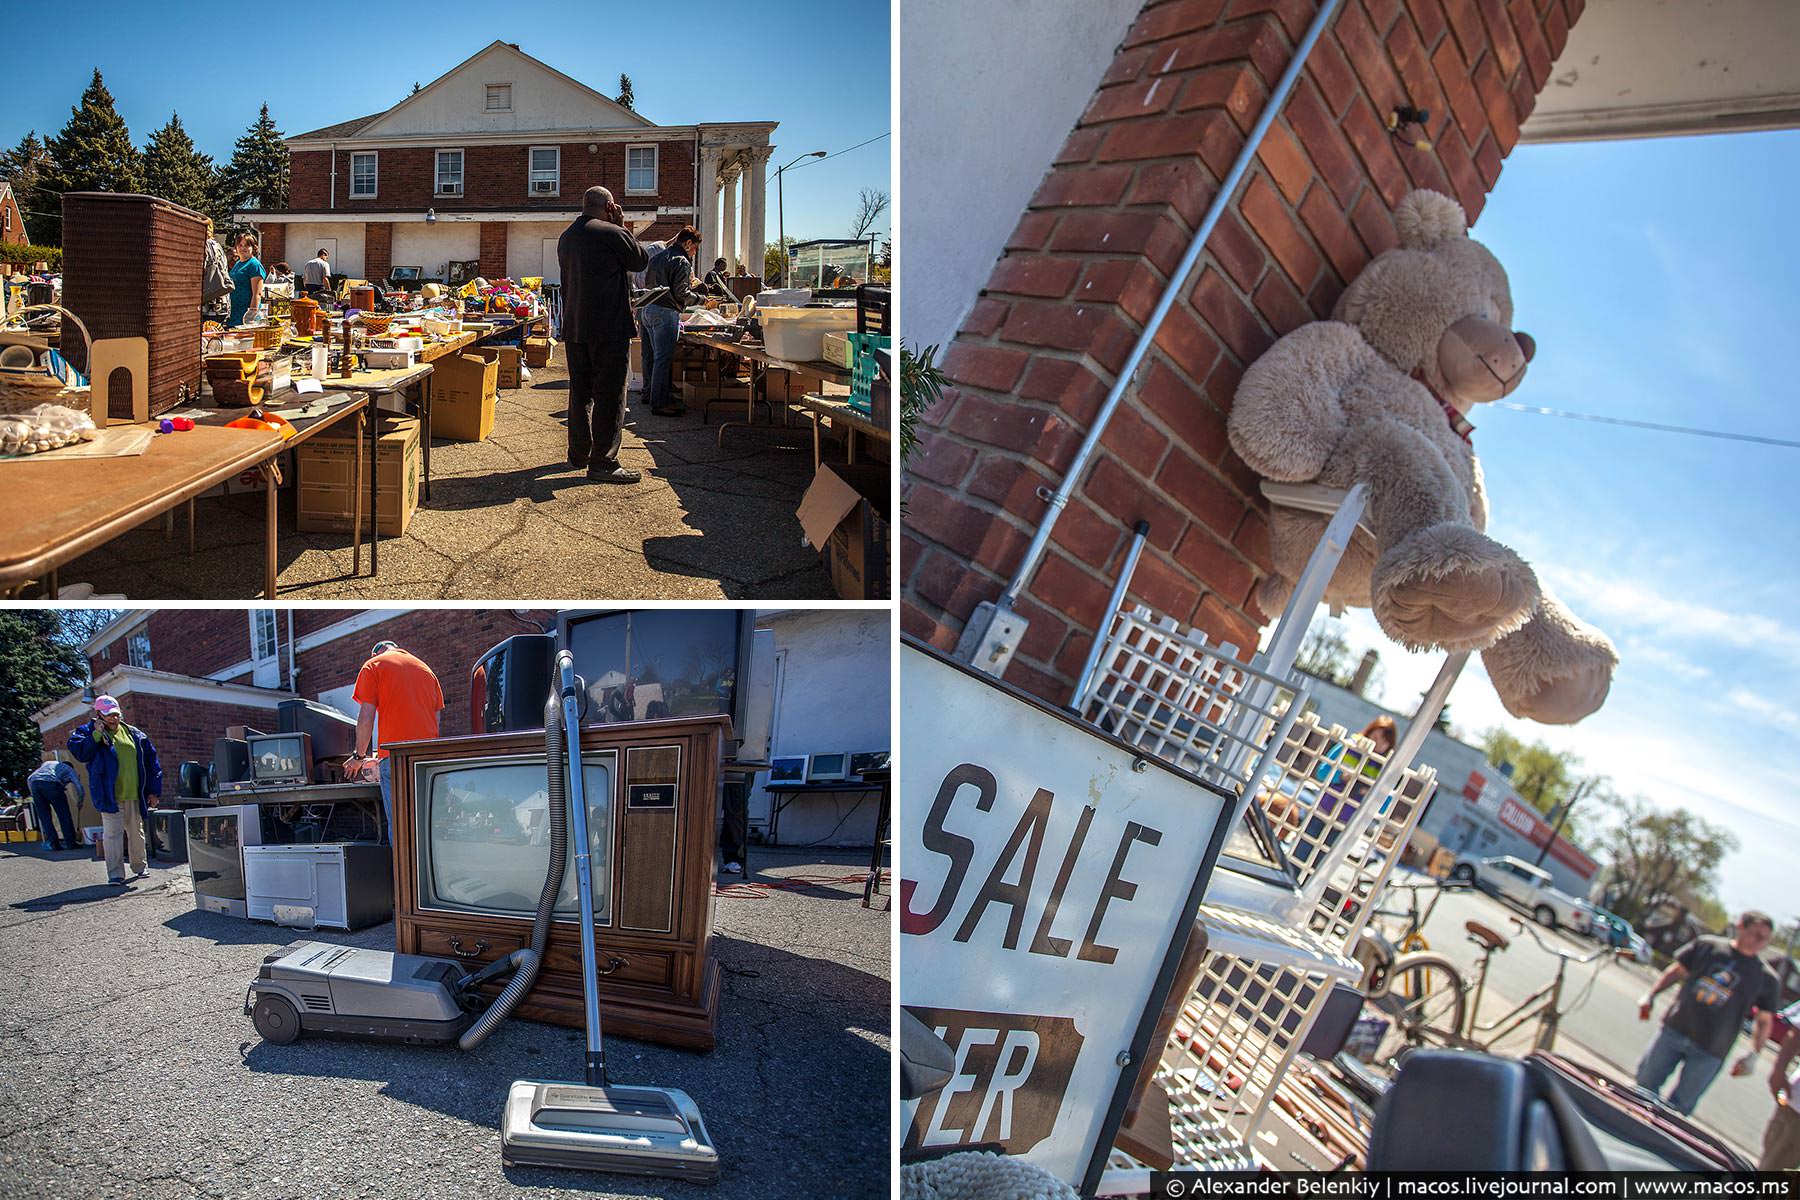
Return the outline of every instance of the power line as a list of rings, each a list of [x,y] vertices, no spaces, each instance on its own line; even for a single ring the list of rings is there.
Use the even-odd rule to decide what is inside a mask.
[[[1779,447],[1800,449],[1800,441],[1726,431],[1712,430],[1590,414],[1585,414],[1499,401],[1494,406],[1524,413],[1550,416],[1718,439],[1739,441]]]
[[[814,165],[856,150],[890,136],[890,132],[883,133],[840,151],[829,154],[819,158],[811,158],[807,159],[797,166],[787,168],[787,173],[805,166]]]

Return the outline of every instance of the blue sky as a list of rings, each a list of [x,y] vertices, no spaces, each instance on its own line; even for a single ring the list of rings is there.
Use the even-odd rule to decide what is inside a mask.
[[[1587,769],[1661,805],[1683,805],[1736,833],[1742,847],[1726,864],[1719,891],[1729,907],[1762,906],[1783,921],[1800,915],[1800,804],[1788,771],[1800,742],[1796,681],[1800,674],[1800,526],[1794,511],[1800,450],[1673,435],[1482,407],[1472,415],[1493,509],[1489,533],[1520,550],[1569,607],[1614,638],[1623,660],[1606,707],[1574,728],[1541,727],[1506,718],[1476,660],[1451,696],[1452,723],[1471,734],[1496,723],[1577,753]],[[1790,353],[1800,301],[1800,246],[1792,236],[1792,196],[1800,178],[1800,132],[1518,147],[1473,232],[1496,252],[1511,276],[1518,327],[1535,335],[1539,352],[1513,401],[1547,408],[1796,439]],[[1351,640],[1381,649],[1387,703],[1411,708],[1436,666],[1385,642],[1365,611],[1346,614]]]
[[[890,7],[882,0],[761,0],[757,3],[698,0],[668,9],[616,3],[473,3],[445,0],[424,6],[346,10],[325,6],[298,23],[282,8],[239,13],[178,1],[151,6],[103,0],[81,5],[80,33],[11,78],[0,114],[0,143],[10,149],[33,127],[43,136],[59,131],[98,66],[137,145],[177,111],[201,150],[222,163],[266,99],[282,133],[297,133],[384,110],[498,38],[611,96],[622,71],[632,77],[638,112],[663,125],[739,120],[778,120],[768,202],[768,239],[773,242],[778,221],[773,169],[810,150],[836,152],[890,131]],[[813,160],[785,175],[787,233],[803,239],[847,236],[861,188],[889,191],[889,137],[831,160]]]

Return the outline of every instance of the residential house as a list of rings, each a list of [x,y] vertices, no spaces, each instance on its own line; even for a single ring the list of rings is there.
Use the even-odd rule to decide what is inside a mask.
[[[0,243],[21,244],[29,244],[29,238],[25,230],[23,213],[17,198],[8,182],[0,179]]]
[[[292,168],[288,208],[237,213],[261,230],[264,260],[305,261],[323,246],[338,272],[368,279],[385,279],[395,265],[419,267],[424,278],[447,279],[451,263],[476,263],[482,276],[559,280],[555,242],[579,210],[584,190],[598,183],[611,189],[638,237],[654,241],[690,223],[703,232],[705,254],[760,268],[764,252],[766,169],[775,122],[728,122],[664,127],[527,54],[514,43],[495,41],[393,107],[287,138]]]

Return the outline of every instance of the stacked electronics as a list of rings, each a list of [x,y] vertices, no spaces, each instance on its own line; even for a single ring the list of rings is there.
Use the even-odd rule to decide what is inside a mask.
[[[885,779],[889,770],[890,751],[875,751],[855,753],[832,751],[800,755],[776,755],[771,757],[767,785],[774,787],[792,787],[806,784],[857,783]]]

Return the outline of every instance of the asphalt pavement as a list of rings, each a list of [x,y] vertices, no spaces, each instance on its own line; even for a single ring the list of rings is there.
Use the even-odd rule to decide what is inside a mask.
[[[556,347],[550,366],[536,370],[522,387],[498,393],[493,435],[481,443],[434,442],[430,494],[403,535],[380,542],[378,575],[354,575],[348,534],[296,532],[291,486],[279,499],[278,576],[282,599],[779,599],[834,598],[819,552],[804,544],[796,510],[813,476],[810,434],[799,426],[783,435],[769,429],[761,407],[755,428],[730,430],[718,445],[720,424],[745,418],[742,404],[715,408],[705,423],[700,405],[714,385],[687,382],[687,416],[653,416],[636,391],[629,398],[620,461],[644,475],[633,485],[595,484],[567,464],[567,377],[563,347]],[[161,520],[126,534],[62,567],[60,583],[88,582],[101,594],[180,599],[255,598],[263,587],[265,504],[260,492],[199,500],[196,555],[187,555],[185,511],[176,512],[173,536],[165,536]]]
[[[712,1188],[624,1176],[501,1167],[498,1126],[504,1097],[514,1078],[582,1079],[583,1035],[577,1030],[514,1019],[473,1052],[304,1037],[292,1046],[264,1045],[242,1012],[244,994],[265,952],[301,937],[392,949],[392,923],[349,934],[324,929],[311,934],[195,911],[187,868],[158,864],[124,894],[104,885],[104,864],[89,857],[0,844],[0,947],[0,1195],[14,1197],[224,1198],[583,1196],[604,1197],[888,1197],[890,915],[860,906],[866,854],[751,848],[749,888],[724,875],[714,918],[724,979],[716,1049],[704,1054],[619,1038],[607,1039],[612,1082],[683,1088],[694,1097],[722,1154],[723,1179]]]
[[[1658,968],[1605,956],[1588,965],[1570,965],[1565,974],[1557,1052],[1628,1082],[1672,1001],[1672,991],[1662,994],[1649,1024],[1638,1020],[1637,1002],[1659,975]],[[1432,950],[1448,955],[1472,984],[1482,951],[1465,934],[1464,923],[1474,919],[1509,938],[1508,948],[1494,955],[1477,1019],[1481,1025],[1508,1025],[1504,1015],[1554,980],[1558,960],[1510,922],[1531,922],[1529,915],[1488,894],[1469,891],[1445,892],[1424,931]],[[1772,1046],[1763,1051],[1749,1076],[1734,1079],[1723,1070],[1699,1103],[1693,1120],[1755,1160],[1759,1153],[1763,1129],[1774,1108],[1765,1081],[1774,1058]],[[1533,926],[1546,942],[1582,956],[1593,952],[1598,945],[1589,938]],[[1539,1026],[1534,1018],[1495,1046],[1496,1052],[1519,1055],[1530,1052]],[[1391,893],[1384,907],[1404,909],[1403,893]],[[1747,1034],[1736,1043],[1726,1069],[1748,1046]],[[1395,878],[1419,882],[1427,877],[1397,870]]]

